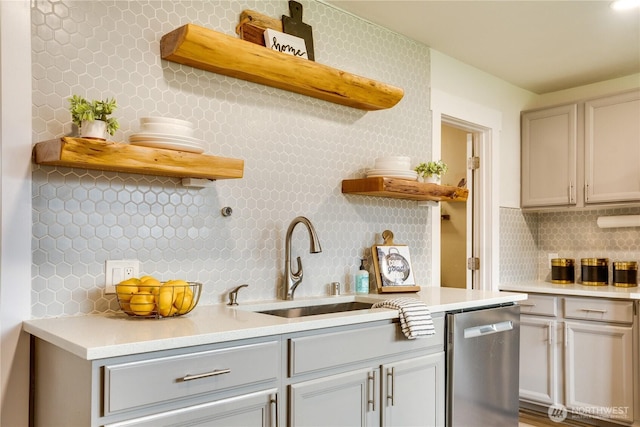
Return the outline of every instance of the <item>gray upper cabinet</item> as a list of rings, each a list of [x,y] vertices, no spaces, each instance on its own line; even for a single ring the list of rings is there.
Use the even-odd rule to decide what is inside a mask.
[[[640,91],[634,91],[589,101],[585,103],[585,203],[600,203],[634,201],[640,201]]]
[[[612,206],[640,202],[640,89],[576,103],[537,110],[522,113],[522,146],[521,207],[530,209]]]
[[[561,206],[575,205],[576,199],[577,171],[577,104],[572,104],[547,109],[523,113],[522,118],[522,185],[521,189],[522,207]]]

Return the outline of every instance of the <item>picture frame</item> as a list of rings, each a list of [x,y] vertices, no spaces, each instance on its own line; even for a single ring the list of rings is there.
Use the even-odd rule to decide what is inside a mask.
[[[416,285],[412,267],[409,247],[407,245],[395,244],[393,241],[393,234],[390,230],[386,230],[381,234],[385,242],[381,245],[374,244],[371,249],[372,256],[378,293],[415,292],[420,291],[420,287]]]

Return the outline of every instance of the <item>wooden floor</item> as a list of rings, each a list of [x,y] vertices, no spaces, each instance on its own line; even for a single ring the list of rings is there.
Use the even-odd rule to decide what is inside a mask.
[[[555,422],[550,419],[546,415],[532,411],[521,409],[519,415],[519,427],[556,427],[560,426],[583,427],[594,427],[594,425],[612,425],[611,423],[603,422],[602,421],[593,423],[579,422],[581,421],[567,419],[561,422]]]

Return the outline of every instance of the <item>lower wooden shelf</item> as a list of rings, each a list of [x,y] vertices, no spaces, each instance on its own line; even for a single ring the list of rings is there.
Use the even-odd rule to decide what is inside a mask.
[[[122,143],[70,137],[61,138],[37,143],[33,150],[34,161],[38,164],[111,171],[139,174],[185,178],[220,179],[230,179],[243,178],[244,161],[240,159],[227,158],[173,150],[152,148]]]
[[[438,201],[463,202],[467,200],[469,191],[467,188],[440,185],[431,183],[422,183],[415,181],[385,177],[372,177],[370,178],[342,180],[342,193],[402,199],[420,201]]]

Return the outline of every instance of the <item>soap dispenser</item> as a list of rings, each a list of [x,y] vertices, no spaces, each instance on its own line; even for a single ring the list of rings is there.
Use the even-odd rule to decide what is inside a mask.
[[[369,293],[369,273],[366,269],[364,265],[364,259],[361,259],[361,261],[359,269],[355,275],[355,292],[358,294],[365,294]]]

